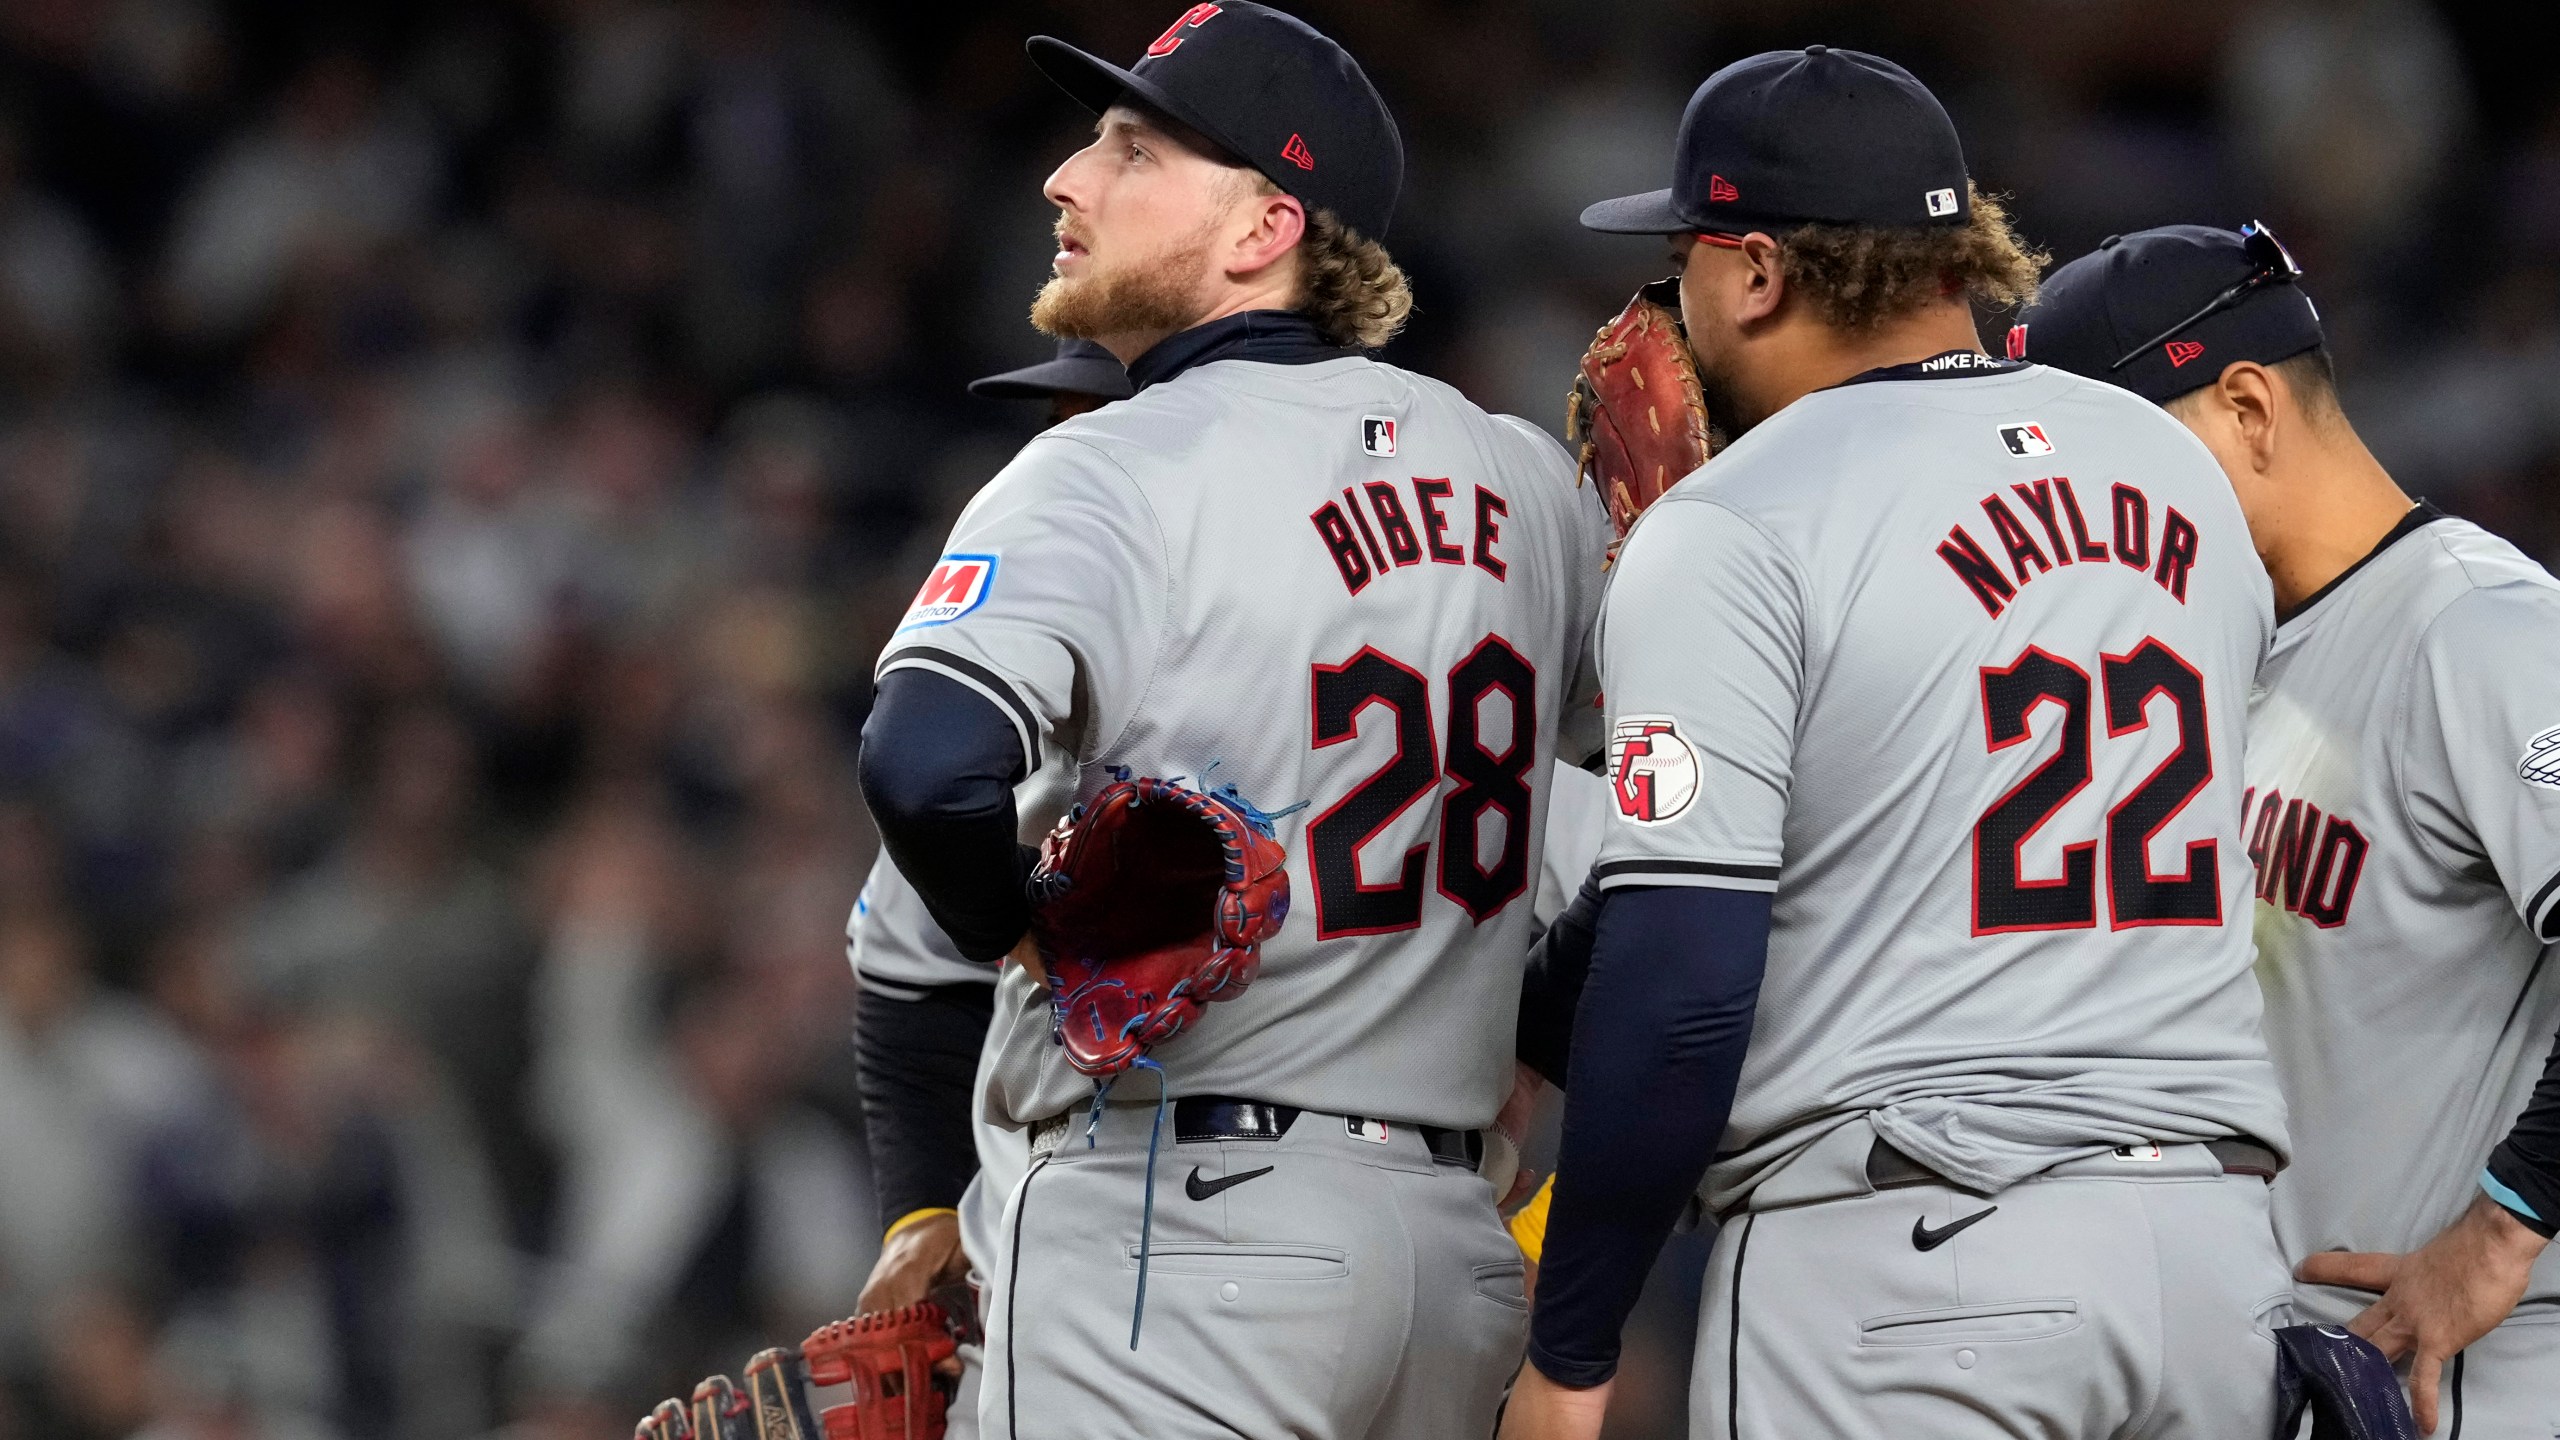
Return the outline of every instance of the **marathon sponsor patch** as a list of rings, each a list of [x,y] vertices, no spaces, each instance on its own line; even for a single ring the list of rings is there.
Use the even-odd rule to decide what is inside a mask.
[[[940,557],[898,626],[899,632],[950,623],[979,607],[989,594],[998,565],[997,554],[947,554]]]
[[[2518,763],[2518,775],[2525,783],[2545,788],[2560,790],[2560,726],[2556,726],[2533,737]]]
[[[2014,456],[2028,457],[2054,454],[2054,446],[2040,424],[2003,425],[1997,429],[2005,449]]]
[[[1678,731],[1672,717],[1634,715],[1617,719],[1608,743],[1607,762],[1620,816],[1636,824],[1666,823],[1688,809],[1700,787],[1700,763],[1694,749]]]

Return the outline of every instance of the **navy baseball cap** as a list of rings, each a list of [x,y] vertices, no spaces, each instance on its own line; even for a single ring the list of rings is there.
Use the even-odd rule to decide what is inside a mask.
[[[1679,133],[1670,188],[1593,204],[1580,217],[1585,228],[1612,233],[1652,234],[1776,232],[1805,222],[1864,227],[1962,226],[1971,218],[1970,192],[1961,144],[1950,117],[1929,90],[1902,67],[1876,56],[1817,45],[1798,51],[1766,52],[1728,65],[1700,85],[1688,102]]]
[[[1026,45],[1033,63],[1077,101],[1099,114],[1127,95],[1195,130],[1309,206],[1325,210],[1367,238],[1384,238],[1400,190],[1405,160],[1399,130],[1384,101],[1351,55],[1305,22],[1248,0],[1193,4],[1154,41],[1132,69],[1115,66],[1050,36],[1034,36]]]
[[[1060,340],[1054,359],[973,380],[967,387],[971,395],[992,399],[1048,399],[1063,393],[1095,396],[1108,400],[1127,399],[1135,392],[1121,361],[1096,342],[1080,339]]]
[[[2105,240],[2097,250],[2055,270],[2010,333],[2009,355],[2114,384],[2160,404],[2212,382],[2233,361],[2275,364],[2325,343],[2316,309],[2298,284],[2299,268],[2272,234],[2255,222],[2239,231],[2191,225],[2161,227]]]

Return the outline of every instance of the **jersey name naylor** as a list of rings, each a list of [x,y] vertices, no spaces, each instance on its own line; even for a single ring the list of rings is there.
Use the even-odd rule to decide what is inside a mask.
[[[2070,479],[2056,476],[2008,486],[2019,504],[2015,510],[1997,490],[1979,500],[1994,540],[1988,548],[1959,523],[1952,527],[1936,552],[1990,616],[1997,618],[2022,587],[2064,566],[2113,563],[2146,573],[2183,605],[2199,542],[2197,527],[2174,506],[2164,506],[2155,538],[2150,500],[2141,489],[2121,482],[2110,486],[2104,538],[2094,532]],[[1995,547],[2005,558],[2005,566],[1991,557]]]

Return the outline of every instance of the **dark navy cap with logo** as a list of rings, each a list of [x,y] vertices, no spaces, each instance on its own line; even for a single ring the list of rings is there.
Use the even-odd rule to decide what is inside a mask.
[[[2191,225],[2162,227],[2106,240],[2099,249],[2053,271],[2010,334],[2009,355],[2115,384],[2160,404],[2217,380],[2225,366],[2240,360],[2272,365],[2325,343],[2316,309],[2298,284],[2299,269],[2272,235],[2255,223],[2238,231]]]
[[[1027,46],[1034,64],[1070,95],[1098,114],[1127,95],[1195,130],[1311,207],[1330,211],[1345,225],[1372,239],[1384,238],[1400,190],[1404,163],[1400,133],[1384,102],[1359,66],[1338,44],[1298,19],[1247,0],[1194,4],[1157,38],[1132,68],[1121,69],[1049,36],[1032,37]]]
[[[1095,341],[1079,339],[1060,340],[1054,359],[973,380],[966,389],[974,396],[992,399],[1049,399],[1061,394],[1089,395],[1108,400],[1128,399],[1134,392],[1133,384],[1118,358]]]
[[[1874,55],[1816,45],[1800,51],[1768,52],[1733,63],[1703,82],[1688,102],[1678,137],[1672,186],[1665,190],[1600,202],[1582,212],[1582,225],[1597,231],[1640,234],[1775,232],[1807,223],[1878,227],[1964,226],[1972,214],[1962,144],[1949,117],[1928,89],[1902,67]]]

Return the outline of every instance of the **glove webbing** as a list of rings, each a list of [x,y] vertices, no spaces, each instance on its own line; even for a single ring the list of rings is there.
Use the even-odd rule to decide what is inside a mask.
[[[1159,1095],[1152,1124],[1145,1171],[1141,1237],[1138,1259],[1138,1274],[1129,1348],[1136,1351],[1142,1326],[1150,1259],[1152,1215],[1155,1175],[1164,1118],[1170,1102],[1169,1078],[1160,1063],[1142,1053],[1131,1065],[1153,1071],[1159,1079]],[[1089,1114],[1086,1138],[1088,1150],[1095,1146],[1095,1133],[1109,1092],[1119,1077],[1115,1076],[1099,1085]]]

